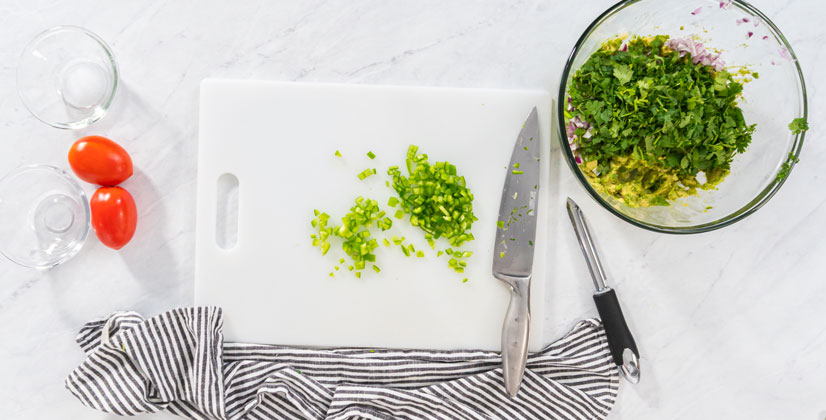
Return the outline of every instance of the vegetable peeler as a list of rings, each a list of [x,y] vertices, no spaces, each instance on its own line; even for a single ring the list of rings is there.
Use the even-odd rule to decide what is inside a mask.
[[[615,291],[604,283],[606,277],[583,213],[579,207],[572,199],[567,198],[567,210],[569,215],[596,289],[593,296],[599,314],[602,320],[610,350],[614,362],[625,379],[634,384],[639,383],[640,373],[639,353],[633,337],[626,323]]]

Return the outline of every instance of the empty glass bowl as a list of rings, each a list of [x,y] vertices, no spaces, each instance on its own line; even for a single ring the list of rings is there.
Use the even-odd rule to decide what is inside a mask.
[[[23,266],[40,269],[50,268],[66,261],[78,253],[84,243],[90,229],[90,209],[86,196],[77,182],[65,172],[57,168],[43,165],[21,167],[0,179],[0,253],[10,260]]]
[[[88,126],[103,117],[114,100],[118,85],[118,68],[112,51],[100,37],[83,28],[72,26],[60,26],[46,30],[34,38],[25,48],[20,57],[17,70],[17,87],[20,98],[26,107],[36,118],[53,127],[68,129],[78,129]]]
[[[593,198],[609,211],[627,222],[650,230],[669,233],[694,233],[712,230],[737,222],[756,211],[776,193],[786,178],[778,175],[786,167],[786,172],[794,165],[803,143],[804,133],[793,134],[787,126],[794,118],[807,117],[807,99],[802,73],[793,50],[779,29],[760,11],[744,1],[693,0],[625,0],[613,6],[592,22],[577,42],[567,62],[561,79],[557,106],[559,133],[562,149],[576,177]],[[696,196],[681,197],[668,206],[632,207],[593,188],[577,163],[567,141],[565,110],[568,96],[567,89],[574,74],[604,41],[620,35],[668,35],[673,38],[697,37],[709,48],[720,50],[727,66],[733,73],[742,65],[759,74],[759,78],[745,84],[739,104],[747,123],[757,125],[750,145],[744,153],[736,155],[729,174],[716,190],[700,190]]]

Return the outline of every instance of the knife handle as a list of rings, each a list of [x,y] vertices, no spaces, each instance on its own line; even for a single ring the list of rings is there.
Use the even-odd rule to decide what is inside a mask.
[[[623,352],[628,348],[639,359],[639,353],[635,341],[627,325],[615,292],[613,289],[607,287],[594,294],[593,298],[596,304],[598,312],[601,317],[614,363],[618,366],[623,366],[624,362],[623,357]]]
[[[522,282],[518,282],[511,289],[510,300],[503,327],[502,338],[502,350],[504,383],[508,394],[514,398],[517,394],[523,377],[527,356],[530,321],[529,286],[520,286]]]

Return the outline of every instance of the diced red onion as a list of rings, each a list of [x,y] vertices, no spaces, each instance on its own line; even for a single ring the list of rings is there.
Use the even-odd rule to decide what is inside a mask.
[[[693,12],[691,12],[692,15],[696,15],[700,13],[702,11],[702,7],[700,7],[696,8]]]
[[[725,62],[720,58],[720,54],[715,54],[705,49],[703,44],[691,39],[672,38],[667,41],[665,45],[673,50],[678,52],[681,57],[687,54],[691,55],[694,64],[701,64],[713,67],[715,70],[720,71],[725,67]]]
[[[581,164],[582,160],[578,152],[579,146],[579,140],[590,138],[592,129],[591,124],[583,120],[576,116],[568,121],[566,128],[566,135],[568,139],[569,146],[576,160],[577,164]],[[583,128],[587,131],[581,136],[577,136],[575,131],[579,128]],[[572,102],[572,98],[568,97],[568,103]],[[569,110],[573,110],[573,106],[569,106]]]

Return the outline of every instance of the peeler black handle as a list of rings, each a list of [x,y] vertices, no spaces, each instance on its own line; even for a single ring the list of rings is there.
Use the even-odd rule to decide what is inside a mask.
[[[593,298],[604,327],[613,360],[617,366],[624,366],[623,354],[625,349],[629,349],[639,359],[639,353],[635,341],[627,325],[615,292],[613,289],[607,287],[594,294]]]

